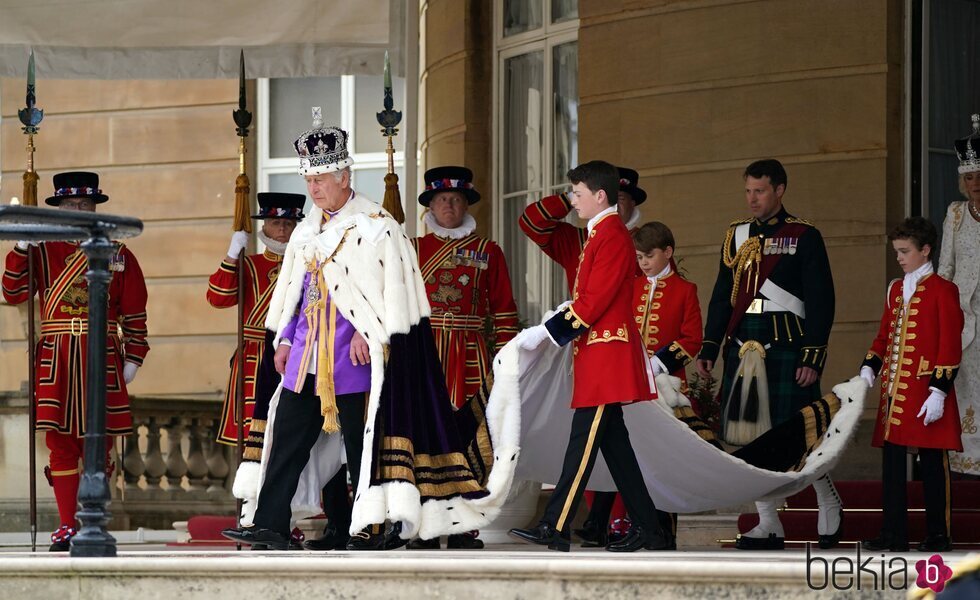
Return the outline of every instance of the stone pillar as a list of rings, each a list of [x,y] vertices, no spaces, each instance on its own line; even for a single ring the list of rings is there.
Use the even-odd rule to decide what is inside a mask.
[[[490,236],[494,178],[490,170],[492,155],[492,62],[493,50],[492,3],[478,0],[430,0],[422,6],[420,17],[424,24],[425,35],[424,62],[422,66],[421,82],[425,99],[424,131],[420,140],[422,171],[432,167],[451,164],[467,166],[474,171],[474,185],[484,199],[469,209],[478,223],[477,234]]]

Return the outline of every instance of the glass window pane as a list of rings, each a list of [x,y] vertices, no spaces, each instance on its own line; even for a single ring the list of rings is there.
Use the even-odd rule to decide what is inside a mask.
[[[341,77],[328,77],[326,78],[295,78],[269,79],[269,150],[271,158],[295,157],[293,142],[303,132],[309,130],[312,124],[311,107],[318,106],[322,107],[323,120],[326,125],[341,125]]]
[[[578,105],[577,82],[577,41],[554,46],[552,54],[553,92],[554,109],[552,133],[553,137],[552,176],[551,183],[563,182],[567,172],[578,163]]]
[[[383,76],[355,76],[355,98],[354,151],[358,153],[371,152],[383,152],[386,148],[387,141],[380,133],[381,127],[377,121],[377,112],[384,110]],[[404,113],[405,97],[405,79],[392,77],[394,111],[402,111],[402,123],[399,127],[399,133],[393,140],[396,151],[401,151],[404,147],[403,141],[404,137],[403,127],[407,117]]]
[[[505,37],[533,30],[542,27],[542,0],[505,0],[503,11],[503,31]]]
[[[551,0],[551,19],[552,23],[560,23],[578,18],[578,0]]]
[[[927,121],[928,139],[928,189],[922,190],[923,197],[928,199],[928,214],[921,215],[930,219],[938,226],[942,223],[950,202],[963,199],[958,188],[957,159],[953,150],[953,142],[971,132],[970,114],[978,111],[976,99],[980,93],[980,79],[975,75],[980,65],[980,37],[976,33],[980,24],[980,3],[961,0],[928,3],[929,34],[928,51],[928,70],[929,82],[927,95],[928,117]]]
[[[269,192],[292,193],[307,195],[306,183],[303,177],[294,171],[289,173],[269,174]],[[308,196],[303,210],[304,214],[308,214],[313,207],[311,199]]]
[[[543,134],[542,130],[543,94],[543,52],[537,51],[507,59],[504,63],[503,136],[502,160],[503,170],[503,190],[505,194],[519,191],[540,189],[543,184],[542,161]]]
[[[537,324],[547,309],[551,308],[550,298],[546,297],[548,290],[542,290],[542,283],[546,280],[544,270],[548,268],[546,261],[550,261],[536,245],[532,242],[516,227],[505,227],[500,244],[506,258],[513,289],[517,291],[515,297],[520,317],[532,324]],[[500,217],[504,223],[517,223],[527,204],[540,199],[540,193],[526,196],[519,196],[503,199]]]
[[[371,168],[367,169],[353,169],[353,187],[356,192],[379,204],[383,204],[385,189],[384,177],[387,172],[387,168]],[[403,207],[406,201],[404,187],[404,166],[397,166],[395,170],[399,178],[399,191],[402,198]]]

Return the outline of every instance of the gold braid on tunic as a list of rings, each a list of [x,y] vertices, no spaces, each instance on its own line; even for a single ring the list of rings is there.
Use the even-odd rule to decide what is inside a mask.
[[[761,242],[759,237],[750,237],[737,249],[733,257],[731,253],[731,249],[735,228],[731,226],[727,233],[723,248],[723,263],[728,268],[733,269],[733,284],[730,301],[734,307],[739,291],[742,273],[747,274],[747,278],[754,274],[755,287],[753,295],[758,291],[758,280],[762,259]]]

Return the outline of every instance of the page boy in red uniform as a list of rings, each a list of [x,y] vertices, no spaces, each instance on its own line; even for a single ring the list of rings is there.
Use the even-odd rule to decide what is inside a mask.
[[[632,276],[637,268],[628,231],[616,211],[619,176],[617,168],[607,162],[593,161],[570,170],[568,175],[573,184],[572,203],[580,217],[588,221],[588,233],[579,264],[570,304],[564,306],[545,323],[521,332],[515,339],[521,348],[531,350],[548,341],[560,346],[573,342],[574,383],[571,406],[575,411],[561,475],[538,526],[528,529],[512,529],[509,534],[521,541],[544,545],[554,550],[569,551],[569,527],[600,449],[635,525],[625,538],[605,546],[608,551],[629,552],[641,549],[658,550],[669,547],[638,465],[623,417],[623,405],[656,398],[653,380],[632,314]]]
[[[641,336],[654,376],[664,373],[678,377],[686,384],[686,366],[693,361],[702,344],[702,318],[697,293],[697,286],[679,275],[674,267],[673,257],[675,242],[672,231],[663,222],[648,222],[632,232],[637,261],[642,273],[634,278],[633,287],[634,319]],[[676,548],[676,514],[658,511],[658,516],[672,547]],[[693,404],[695,412],[699,408]]]
[[[908,551],[906,474],[908,454],[918,452],[921,469],[926,513],[927,537],[918,546],[919,552],[938,552],[951,550],[949,450],[962,451],[961,427],[953,383],[958,370],[961,356],[961,331],[964,323],[956,285],[934,273],[930,257],[937,240],[937,231],[932,223],[919,216],[905,220],[888,235],[905,276],[890,283],[878,333],[862,365],[860,374],[872,388],[876,375],[881,375],[880,398],[872,444],[882,448],[883,523],[879,537],[861,542],[866,550]]]

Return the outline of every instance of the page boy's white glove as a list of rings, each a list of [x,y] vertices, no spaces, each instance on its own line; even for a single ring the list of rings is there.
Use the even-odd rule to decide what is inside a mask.
[[[551,339],[546,327],[543,325],[537,325],[523,330],[515,337],[518,347],[527,350],[532,350],[536,348],[547,339]]]
[[[873,387],[875,378],[876,376],[873,369],[867,366],[862,366],[860,372],[860,376],[867,384],[869,388]]]
[[[925,416],[923,421],[924,425],[928,425],[938,420],[943,416],[944,408],[945,394],[939,391],[933,390],[921,407],[917,417]]]

